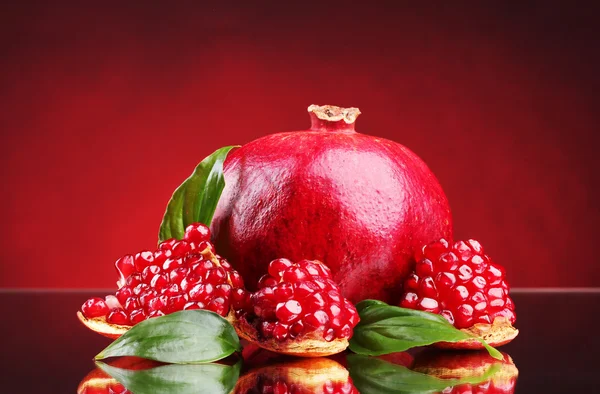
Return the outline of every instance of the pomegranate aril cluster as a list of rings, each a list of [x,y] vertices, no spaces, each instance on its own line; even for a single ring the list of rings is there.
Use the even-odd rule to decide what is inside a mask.
[[[327,341],[331,341],[335,339],[350,338],[359,319],[357,311],[351,302],[341,296],[339,287],[332,279],[330,269],[318,261],[302,260],[296,263],[287,259],[282,258],[274,260],[269,264],[268,273],[261,277],[258,284],[258,289],[251,297],[252,310],[248,315],[249,320],[258,320],[259,324],[258,329],[263,338],[273,338],[279,341],[301,337],[306,334],[317,332]]]
[[[516,319],[513,302],[509,295],[509,287],[505,280],[505,271],[503,267],[493,262],[484,252],[480,243],[474,240],[459,241],[451,245],[446,240],[442,239],[424,247],[416,256],[415,271],[405,280],[400,307],[417,309],[440,314],[458,328],[466,328],[478,323],[492,324],[496,317],[506,317],[513,325]]]
[[[117,260],[115,264],[119,277],[118,283],[119,289],[115,294],[102,298],[91,298],[82,305],[82,312],[88,318],[92,318],[105,316],[109,323],[123,325],[134,325],[148,318],[159,316],[186,309],[208,309],[224,317],[228,314],[232,303],[239,309],[249,304],[249,294],[245,291],[243,282],[239,274],[226,261],[217,255],[218,265],[202,252],[210,250],[211,254],[215,253],[213,245],[209,242],[210,232],[207,226],[197,223],[186,227],[184,239],[179,241],[171,239],[162,242],[154,252],[143,251],[133,255],[127,255]]]

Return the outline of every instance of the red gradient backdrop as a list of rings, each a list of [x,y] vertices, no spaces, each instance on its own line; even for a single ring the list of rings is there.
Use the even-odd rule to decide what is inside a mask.
[[[267,133],[308,127],[307,107],[310,103],[360,107],[362,113],[356,130],[401,142],[423,157],[438,177],[453,207],[456,237],[477,237],[496,260],[506,266],[512,286],[592,286],[600,284],[596,245],[599,212],[597,135],[600,125],[599,90],[596,12],[580,5],[556,6],[545,2],[496,5],[484,2],[410,6],[379,2],[357,5],[311,4],[305,1],[297,5],[257,2],[219,2],[164,4],[83,6],[77,3],[2,5],[0,29],[1,61],[0,69],[2,218],[0,287],[114,287],[113,261],[121,255],[154,246],[161,217],[171,193],[202,158],[223,145],[242,144]]]

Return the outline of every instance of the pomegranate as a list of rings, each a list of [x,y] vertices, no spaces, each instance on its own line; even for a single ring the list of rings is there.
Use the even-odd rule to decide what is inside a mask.
[[[492,366],[499,365],[500,369],[487,381],[477,384],[464,384],[453,387],[443,392],[456,394],[469,393],[510,394],[514,392],[518,375],[518,370],[509,355],[502,353],[503,357],[502,361],[497,360],[490,356],[487,351],[463,352],[431,351],[426,351],[416,355],[413,370],[443,379],[456,379],[481,376]]]
[[[257,139],[230,153],[224,165],[225,186],[211,225],[215,245],[250,284],[257,283],[259,277],[267,272],[268,262],[282,256],[295,260],[314,259],[327,262],[343,295],[355,303],[368,298],[397,303],[397,285],[410,271],[412,254],[416,247],[442,237],[451,238],[452,221],[448,202],[438,181],[423,161],[407,148],[395,142],[355,132],[353,123],[360,113],[359,109],[312,105],[308,108],[312,123],[310,130],[273,134]]]
[[[118,259],[115,264],[119,277],[118,284],[119,288],[114,295],[109,295],[104,298],[92,297],[84,303],[78,315],[79,319],[89,328],[110,338],[115,338],[121,335],[134,325],[146,319],[186,309],[208,309],[230,320],[234,318],[232,308],[241,308],[248,301],[250,296],[244,288],[243,280],[227,261],[214,253],[213,245],[208,242],[210,238],[210,230],[204,224],[196,223],[189,225],[186,229],[184,241],[167,240],[159,244],[158,248],[155,252],[144,251]]]
[[[240,336],[265,348],[279,353],[314,357],[335,354],[345,350],[354,328],[359,320],[357,311],[350,301],[340,296],[340,289],[331,278],[331,272],[328,267],[318,261],[302,260],[296,263],[283,258],[272,261],[269,265],[267,274],[260,278],[257,291],[253,294],[245,309],[238,310],[236,314],[238,318],[234,323]]]
[[[493,346],[499,346],[513,340],[519,332],[512,326],[516,319],[513,302],[509,295],[509,286],[506,281],[504,268],[490,259],[485,253],[480,243],[476,240],[460,241],[450,245],[444,238],[423,247],[415,255],[416,263],[415,270],[405,279],[400,306],[406,308],[417,309],[440,314],[456,327],[481,338]],[[441,343],[440,346],[456,348],[479,348],[483,345],[476,339],[454,343]]]
[[[250,370],[239,379],[233,392],[235,394],[271,393],[276,394],[292,393],[337,394],[358,394],[358,390],[354,386],[348,372],[343,366],[328,358],[313,358],[283,362]]]

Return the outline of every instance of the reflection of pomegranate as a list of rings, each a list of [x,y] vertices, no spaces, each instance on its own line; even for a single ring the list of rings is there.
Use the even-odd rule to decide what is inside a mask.
[[[489,380],[476,384],[462,384],[442,391],[446,393],[458,394],[467,393],[511,394],[514,392],[518,375],[518,370],[508,354],[502,353],[503,360],[497,360],[491,357],[487,351],[455,351],[451,352],[445,351],[425,351],[416,355],[413,370],[443,379],[475,378],[482,375],[493,366],[498,366],[498,371],[491,376]]]
[[[320,394],[355,394],[359,393],[354,386],[347,370],[335,361],[327,358],[312,358],[314,359],[294,360],[252,369],[239,379],[232,394],[275,393]]]
[[[456,327],[480,337],[494,347],[507,343],[516,337],[519,332],[512,326],[516,319],[513,302],[509,295],[509,286],[505,278],[505,269],[500,265],[493,262],[489,256],[485,254],[482,245],[475,240],[459,241],[450,245],[444,238],[425,246],[415,254],[416,263],[415,270],[407,278],[404,284],[400,303],[401,307],[417,309],[440,314]],[[439,344],[446,347],[461,348],[478,348],[483,345],[474,339],[455,343]]]
[[[266,272],[269,262],[283,255],[293,260],[314,259],[325,261],[331,269],[343,295],[355,303],[367,297],[395,303],[397,286],[411,268],[409,262],[415,248],[442,237],[451,238],[451,216],[447,200],[437,180],[422,160],[405,147],[395,142],[354,132],[354,121],[360,112],[355,108],[346,109],[332,106],[310,106],[309,110],[312,120],[311,130],[274,134],[257,139],[230,153],[224,167],[226,185],[212,223],[213,239],[217,248],[243,276],[247,284],[254,284]]]

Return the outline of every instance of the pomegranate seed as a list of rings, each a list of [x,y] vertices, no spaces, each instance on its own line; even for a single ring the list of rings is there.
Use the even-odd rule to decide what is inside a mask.
[[[206,305],[206,309],[210,310],[222,316],[226,316],[229,310],[229,305],[227,301],[222,297],[216,297],[213,299]]]
[[[300,335],[303,331],[304,330],[304,326],[302,322],[300,321],[298,321],[291,325],[290,329],[289,330],[289,334],[291,338],[295,338]]]
[[[424,311],[435,313],[439,312],[439,308],[438,303],[435,299],[425,297],[421,299],[420,303],[418,304],[418,308]]]
[[[276,286],[279,282],[278,280],[267,274],[264,274],[259,280],[257,284],[257,288],[261,289],[267,287],[272,287]]]
[[[184,279],[189,275],[189,268],[183,267],[179,267],[181,268],[176,268],[169,272],[169,279],[172,284],[181,284]]]
[[[444,317],[450,324],[454,325],[455,321],[454,322],[454,317],[452,312],[448,310],[444,310],[440,312],[440,315]]]
[[[416,274],[412,273],[407,277],[407,278],[404,285],[404,290],[407,291],[416,291],[419,287],[419,278]]]
[[[401,302],[400,306],[404,308],[415,309],[418,303],[419,297],[416,293],[410,292],[405,294],[404,294],[403,298]]]
[[[114,295],[107,295],[105,298],[105,302],[109,309],[123,308],[122,307],[122,305]]]
[[[171,257],[166,259],[162,265],[162,269],[165,271],[171,271],[180,268],[184,266],[183,258],[179,257]]]
[[[160,267],[156,265],[152,265],[145,267],[142,272],[142,279],[144,283],[150,284],[155,275],[159,274],[161,271],[161,267]]]
[[[471,248],[463,241],[459,241],[454,244],[453,249],[462,261],[469,261],[473,255],[473,252]]]
[[[427,259],[424,259],[416,264],[416,273],[419,277],[423,277],[432,275],[433,273],[433,265],[431,261]]]
[[[330,329],[325,330],[323,337],[323,338],[328,342],[334,341],[332,340],[335,339],[335,332],[333,328],[328,328]]]
[[[125,255],[117,260],[115,263],[115,267],[120,277],[120,281],[124,283],[127,278],[135,271],[134,260],[132,255]]]
[[[151,318],[163,316],[166,314],[160,310],[156,310],[154,311],[153,311],[148,314],[148,318]]]
[[[142,283],[142,278],[140,273],[133,273],[128,277],[126,281],[126,285],[132,288],[133,288],[139,284]]]
[[[82,306],[82,311],[85,317],[89,318],[93,318],[97,317],[104,316],[109,312],[109,308],[104,300],[100,298],[89,298]]]
[[[453,252],[445,252],[447,253],[442,253],[439,258],[440,263],[441,267],[444,271],[449,272],[455,271],[458,267],[459,259]]]
[[[230,271],[229,274],[229,278],[233,287],[236,288],[243,288],[244,286],[244,282],[242,278],[238,272],[236,271]]]
[[[159,249],[162,250],[167,250],[171,251],[173,246],[177,241],[176,239],[172,238],[159,243]]]
[[[181,257],[191,252],[191,248],[189,243],[188,242],[181,240],[183,241],[178,241],[173,244],[171,249],[172,253],[172,257]]]
[[[146,311],[150,314],[155,311],[159,311],[165,310],[167,305],[168,299],[166,296],[162,295],[154,298],[149,299],[147,302],[145,306]]]
[[[457,275],[458,277],[461,281],[466,282],[470,280],[473,276],[473,272],[471,268],[467,265],[462,265],[458,268]]]
[[[130,313],[134,310],[139,308],[140,304],[138,298],[134,296],[132,296],[127,299],[124,305],[124,310]]]
[[[172,284],[170,285],[164,289],[163,294],[167,295],[168,296],[179,295],[181,291],[179,285],[175,284]]]
[[[273,329],[273,334],[272,334],[275,339],[279,341],[282,341],[286,339],[288,335],[288,327],[279,323],[276,323]]]
[[[115,294],[118,300],[121,304],[124,304],[127,299],[128,298],[134,295],[134,294],[131,288],[127,286],[124,286],[117,290],[116,294]]]
[[[126,313],[123,309],[117,308],[113,308],[115,309],[111,309],[107,316],[107,322],[112,324],[121,325],[129,325],[129,319]]]
[[[169,250],[162,250],[160,249],[154,252],[154,264],[157,265],[162,266],[162,265],[172,254],[173,253]]]
[[[270,262],[268,269],[268,273],[271,277],[280,279],[282,276],[284,271],[294,264],[289,260],[284,258],[274,260]]]
[[[202,309],[204,308],[204,304],[200,302],[188,302],[184,305],[183,310],[196,309]]]
[[[187,226],[185,230],[184,240],[190,243],[198,244],[205,241],[207,242],[210,241],[211,233],[209,227],[201,223],[194,223]]]
[[[301,304],[295,300],[290,300],[284,303],[279,303],[276,308],[276,315],[278,320],[284,323],[288,324],[292,323],[297,320],[302,310]]]
[[[143,309],[137,309],[130,312],[130,323],[134,325],[146,319],[147,317]]]
[[[297,283],[304,280],[309,279],[310,275],[303,269],[299,267],[296,267],[292,266],[284,271],[282,278],[283,278],[283,281],[288,282]]]
[[[187,304],[187,300],[185,295],[181,294],[177,295],[175,295],[168,298],[167,307],[167,311],[170,313],[178,311],[183,310],[185,305]]]
[[[148,251],[143,251],[138,253],[137,253],[134,258],[134,262],[135,268],[138,272],[142,272],[146,267],[151,265],[154,264],[154,255],[152,252]]]
[[[139,295],[139,299],[140,305],[145,308],[149,300],[154,298],[158,295],[157,294],[156,290],[152,289],[150,289],[145,291]]]
[[[436,287],[434,280],[430,277],[426,277],[420,281],[419,286],[419,294],[424,297],[436,298],[438,295]]]
[[[167,286],[169,282],[168,275],[169,274],[164,273],[162,274],[158,274],[153,277],[150,283],[150,286],[160,291],[161,290]]]
[[[312,329],[317,329],[321,327],[327,327],[330,319],[328,315],[325,311],[319,310],[321,311],[315,311],[314,313],[308,314],[304,317],[304,323],[308,326],[314,328]]]
[[[224,269],[220,267],[216,267],[208,270],[206,278],[206,281],[213,284],[225,283],[227,278],[227,275]]]

